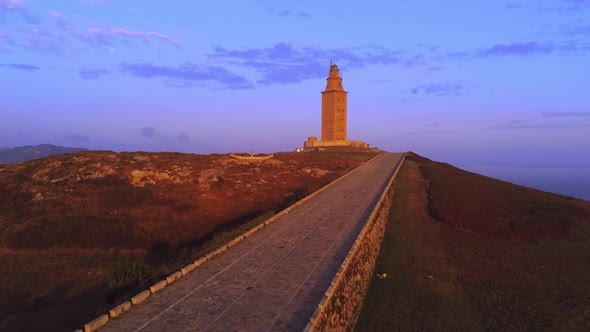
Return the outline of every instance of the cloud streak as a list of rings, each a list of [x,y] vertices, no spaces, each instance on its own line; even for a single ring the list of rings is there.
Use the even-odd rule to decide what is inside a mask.
[[[129,46],[134,45],[133,40],[139,40],[148,43],[155,40],[164,41],[178,48],[181,45],[179,41],[165,34],[159,32],[153,31],[131,30],[113,26],[114,27],[102,28],[90,28],[86,32],[79,35],[80,39],[92,45],[106,45],[111,46],[117,44],[123,44]]]
[[[30,12],[25,6],[25,2],[21,0],[0,0],[0,22],[2,21],[5,14],[15,14],[21,17],[25,21],[32,24],[38,24],[39,20],[33,15]]]
[[[97,69],[88,69],[79,71],[79,76],[84,79],[88,79],[93,80],[100,78],[100,76],[110,73],[107,69],[95,68]]]
[[[546,41],[531,41],[508,43],[496,44],[478,49],[473,50],[446,52],[438,55],[434,54],[426,57],[430,60],[457,61],[462,62],[476,60],[510,57],[522,57],[539,56],[555,54],[584,54],[590,52],[590,44],[581,40],[576,41],[550,42]]]
[[[212,83],[222,88],[235,89],[243,89],[252,88],[251,83],[244,77],[233,73],[221,67],[209,66],[200,66],[190,63],[186,63],[178,67],[168,66],[160,66],[147,63],[132,63],[119,66],[123,72],[136,77],[148,79],[155,78],[173,79],[171,86],[192,86],[196,83]]]
[[[273,9],[270,9],[269,12],[272,15],[280,17],[289,17],[308,18],[312,16],[309,13],[301,11],[283,10],[281,11]]]
[[[490,126],[485,128],[489,130],[516,130],[539,129],[568,128],[577,128],[590,126],[590,123],[585,122],[578,119],[573,119],[570,117],[590,116],[590,113],[582,112],[546,112],[539,115],[524,118],[508,119],[501,120]]]
[[[16,64],[12,63],[14,64],[0,64],[0,67],[5,67],[17,70],[24,71],[32,72],[36,71],[40,69],[40,67],[32,65],[26,64]]]
[[[341,49],[331,49],[313,46],[295,47],[288,43],[278,43],[271,47],[254,49],[227,49],[221,46],[215,47],[213,53],[209,54],[209,58],[249,69],[253,69],[262,76],[256,82],[265,85],[295,83],[310,79],[320,78],[326,75],[327,68],[326,59],[337,59],[338,63],[345,65],[346,69],[361,68],[371,65],[385,65],[414,66],[422,62],[421,55],[407,56],[401,51],[392,51],[378,47],[365,47]]]
[[[590,117],[590,112],[545,112],[540,114],[543,116],[546,117]]]
[[[589,35],[590,33],[590,24],[573,24],[575,25],[569,24],[571,25],[567,25],[562,28],[562,33],[567,36],[578,35],[583,35],[581,36]]]
[[[569,44],[558,45],[538,42],[519,42],[521,43],[502,44],[498,44],[482,50],[476,53],[476,56],[481,57],[494,57],[517,56],[525,56],[543,54],[550,54],[554,52],[563,51],[565,52],[570,51],[574,51],[578,48],[575,45]]]
[[[348,69],[362,68],[375,65],[388,66],[394,66],[402,68],[423,67],[428,69],[439,68],[440,61],[458,61],[462,62],[494,58],[538,56],[560,53],[565,54],[575,53],[582,54],[590,51],[590,45],[573,41],[557,43],[538,41],[513,42],[512,43],[496,44],[483,48],[461,51],[445,52],[435,48],[430,48],[425,53],[402,50],[393,50],[377,46],[356,47],[336,49],[313,46],[295,46],[289,43],[278,43],[272,46],[263,48],[229,49],[218,45],[209,56],[209,60],[216,60],[243,68],[252,69],[260,75],[257,83],[264,85],[296,83],[309,79],[324,77],[326,73],[325,59],[333,59]],[[440,93],[444,90],[448,94],[459,93],[458,86],[432,86],[416,87],[421,91],[427,93]]]
[[[5,15],[20,15],[28,23],[35,24],[34,27],[24,26],[9,27],[8,31],[0,31],[0,40],[5,42],[3,49],[23,49],[44,54],[50,53],[71,55],[87,49],[102,50],[119,45],[138,50],[145,49],[146,44],[152,49],[162,50],[166,46],[171,46],[177,49],[181,49],[181,42],[172,36],[160,31],[135,29],[98,23],[88,26],[88,20],[79,16],[69,16],[55,10],[49,10],[44,13],[41,20],[31,14],[30,10],[26,8],[25,3],[19,0],[0,0],[0,22]]]
[[[427,84],[418,86],[411,89],[411,93],[416,95],[423,94],[435,96],[457,96],[465,94],[472,86],[467,86],[461,83],[455,82],[446,82],[442,83]]]
[[[445,50],[440,48],[424,46],[403,50],[371,45],[341,48],[335,48],[313,45],[297,45],[285,42],[259,48],[232,48],[217,46],[208,54],[204,63],[198,65],[191,63],[168,65],[160,65],[147,62],[124,63],[117,68],[80,70],[78,74],[81,79],[98,79],[119,69],[124,73],[141,78],[161,78],[169,87],[182,87],[205,86],[219,88],[239,89],[252,88],[254,84],[263,85],[289,84],[325,77],[327,70],[326,61],[333,59],[347,71],[372,66],[384,66],[398,68],[420,67],[433,71],[446,62],[457,62],[480,61],[497,58],[541,56],[555,54],[584,54],[590,52],[590,44],[583,39],[579,40],[555,42],[545,41],[521,41],[495,44],[480,48],[465,50]],[[160,31],[95,23],[89,26],[86,19],[75,19],[55,10],[46,10],[42,27],[20,28],[9,31],[0,31],[0,52],[10,52],[18,48],[44,54],[62,54],[74,56],[89,50],[105,53],[121,47],[131,48],[140,52],[170,48],[180,49],[182,44],[178,38]],[[446,86],[419,86],[414,88],[415,93],[439,96],[446,95],[460,95],[467,89],[446,84]],[[13,12],[28,11],[21,0],[0,0],[0,12]],[[269,9],[269,13],[278,17],[310,17],[308,13],[302,11]],[[581,0],[571,2],[580,5]],[[148,59],[139,55],[138,59]]]
[[[514,55],[518,56],[536,54],[545,54],[550,53],[555,49],[547,45],[543,45],[537,42],[528,42],[526,43],[498,44],[483,50],[479,52],[479,56],[507,56]]]
[[[23,10],[24,8],[24,2],[21,0],[0,0],[0,10],[11,11],[16,11]]]

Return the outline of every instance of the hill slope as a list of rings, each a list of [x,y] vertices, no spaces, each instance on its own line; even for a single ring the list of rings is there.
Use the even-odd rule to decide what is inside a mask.
[[[208,248],[217,246],[260,221],[354,168],[375,155],[367,153],[278,153],[272,159],[257,162],[232,159],[226,155],[195,155],[175,153],[116,153],[105,151],[89,151],[40,159],[18,164],[0,165],[0,271],[0,331],[70,331],[104,312],[136,291],[199,257]]]
[[[11,163],[17,163],[37,159],[54,155],[77,152],[87,150],[82,148],[67,147],[57,146],[49,144],[42,144],[35,146],[23,146],[11,148],[0,148],[0,164]]]
[[[386,233],[376,267],[377,272],[387,272],[388,278],[372,280],[356,329],[360,331],[444,331],[553,330],[590,331],[590,202],[530,189],[471,173],[409,153],[397,181],[395,196]]]

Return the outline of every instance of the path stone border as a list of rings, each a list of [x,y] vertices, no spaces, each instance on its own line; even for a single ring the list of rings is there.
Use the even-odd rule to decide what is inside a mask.
[[[130,301],[125,301],[127,302],[124,302],[118,306],[114,308],[109,311],[109,317],[113,318],[118,316],[122,314],[124,312],[130,309],[132,304],[131,303]]]
[[[358,318],[368,287],[373,275],[376,262],[384,235],[395,187],[394,183],[405,159],[406,153],[404,153],[398,164],[397,168],[383,192],[379,200],[332,281],[305,328],[304,332],[321,331],[351,331],[354,327]]]
[[[370,162],[381,155],[381,153],[356,168],[333,181],[271,217],[262,223],[250,229],[226,243],[217,249],[189,264],[180,270],[173,273],[165,279],[160,281],[143,291],[132,297],[130,301],[126,301],[110,310],[108,314],[104,314],[84,325],[83,332],[93,332],[108,323],[109,320],[118,317],[122,314],[132,309],[132,307],[141,303],[151,295],[161,290],[171,283],[187,274],[228,249],[247,238],[257,231],[272,223],[295,208],[352,174],[363,168]],[[83,331],[81,330],[75,330],[74,332]]]

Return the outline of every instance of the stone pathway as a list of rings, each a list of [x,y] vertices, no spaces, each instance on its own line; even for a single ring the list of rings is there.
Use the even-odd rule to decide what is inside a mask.
[[[302,331],[347,254],[400,161],[402,154],[384,153],[282,217],[196,269],[101,328],[99,332],[114,331]]]

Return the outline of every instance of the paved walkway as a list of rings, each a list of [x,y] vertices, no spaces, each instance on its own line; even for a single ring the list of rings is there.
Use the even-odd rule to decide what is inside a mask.
[[[385,153],[372,160],[356,171],[277,220],[152,296],[120,317],[110,321],[99,332],[117,331],[302,331],[359,233],[399,162],[402,154]]]

